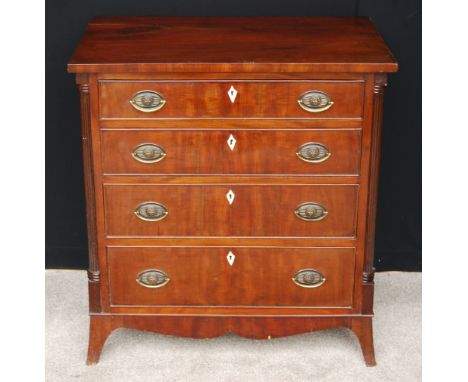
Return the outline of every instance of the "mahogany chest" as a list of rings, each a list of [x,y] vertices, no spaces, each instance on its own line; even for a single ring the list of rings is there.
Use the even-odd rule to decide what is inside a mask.
[[[375,365],[372,329],[373,303],[373,257],[383,97],[387,73],[397,71],[397,63],[368,18],[304,17],[197,18],[157,17],[96,17],[90,22],[67,67],[76,77],[81,99],[83,151],[89,245],[89,292],[90,326],[88,364],[97,363],[106,338],[114,329],[124,327],[197,338],[209,338],[229,332],[253,338],[270,338],[335,327],[349,327],[358,337],[367,365]]]

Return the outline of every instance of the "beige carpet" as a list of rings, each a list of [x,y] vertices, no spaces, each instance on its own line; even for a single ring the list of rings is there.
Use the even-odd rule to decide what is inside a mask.
[[[100,363],[95,366],[85,366],[88,330],[86,271],[50,271],[46,272],[46,381],[131,382],[135,381],[242,382],[336,381],[343,382],[389,381],[408,382],[421,381],[421,273],[382,272],[376,275],[376,285],[374,331],[377,367],[369,368],[365,367],[357,340],[348,329],[337,329],[269,340],[251,340],[230,335],[210,340],[194,340],[124,329],[117,330],[109,338],[102,353]]]

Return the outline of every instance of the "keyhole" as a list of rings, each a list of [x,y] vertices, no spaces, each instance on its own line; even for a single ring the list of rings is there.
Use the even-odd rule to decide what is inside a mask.
[[[231,134],[228,139],[227,141],[228,145],[231,150],[232,151],[233,151],[237,141],[236,141],[235,137]]]
[[[236,89],[235,90],[234,86],[231,86],[229,90],[228,91],[228,95],[232,103],[234,103],[236,99],[237,93],[238,93]]]

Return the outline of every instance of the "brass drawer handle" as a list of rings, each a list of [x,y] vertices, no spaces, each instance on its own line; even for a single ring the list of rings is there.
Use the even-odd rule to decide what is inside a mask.
[[[323,92],[314,90],[313,91],[309,91],[300,96],[298,100],[298,103],[301,108],[309,112],[322,112],[330,108],[334,103],[329,95]]]
[[[142,220],[147,221],[159,221],[163,219],[168,215],[168,211],[166,207],[160,203],[154,202],[146,202],[141,204],[136,208],[134,212],[136,216]]]
[[[320,286],[327,280],[320,271],[313,269],[304,269],[299,271],[292,277],[292,281],[297,285],[301,287],[308,288],[315,288]]]
[[[136,282],[141,285],[148,288],[159,288],[167,284],[170,280],[167,274],[160,270],[154,269],[150,269],[141,272],[137,275]]]
[[[328,148],[324,145],[320,143],[309,142],[302,145],[298,148],[296,153],[298,157],[302,160],[306,162],[313,163],[320,163],[325,161],[332,155]]]
[[[149,90],[144,90],[138,92],[134,95],[130,101],[131,105],[136,109],[143,112],[154,112],[161,109],[165,105],[166,101],[162,95],[157,92]]]
[[[295,215],[300,219],[306,221],[318,221],[323,219],[327,216],[328,212],[323,206],[317,203],[311,202],[307,202],[302,204],[298,205],[295,211]]]
[[[165,158],[166,154],[165,150],[160,146],[156,144],[152,143],[145,143],[139,145],[133,149],[132,154],[133,158],[138,161],[144,163],[155,163],[160,161]]]

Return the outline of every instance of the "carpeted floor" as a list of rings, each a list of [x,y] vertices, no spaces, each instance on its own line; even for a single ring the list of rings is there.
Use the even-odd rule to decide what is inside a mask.
[[[348,329],[337,329],[269,340],[251,340],[230,335],[210,340],[196,340],[123,329],[116,330],[107,340],[99,365],[85,366],[88,333],[87,280],[86,272],[50,270],[46,273],[46,381],[131,382],[135,381],[228,382],[240,381],[244,382],[331,381],[347,382],[386,381],[410,382],[421,380],[421,274],[395,272],[377,273],[376,281],[374,332],[377,367],[367,368],[364,364],[357,340]]]

